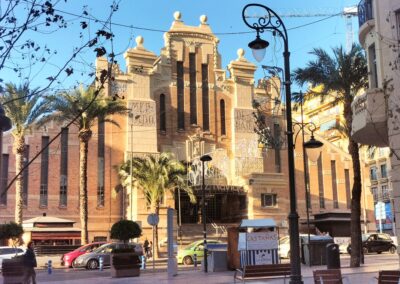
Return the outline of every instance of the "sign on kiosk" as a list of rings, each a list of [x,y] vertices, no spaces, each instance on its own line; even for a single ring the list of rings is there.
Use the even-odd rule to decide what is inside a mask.
[[[259,250],[278,249],[278,236],[277,232],[255,232],[251,233],[240,233],[239,235],[238,250]],[[246,242],[246,236],[247,238],[247,245]]]

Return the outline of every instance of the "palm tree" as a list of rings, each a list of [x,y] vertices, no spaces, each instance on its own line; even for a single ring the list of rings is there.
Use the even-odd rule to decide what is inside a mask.
[[[14,139],[13,144],[13,153],[15,154],[16,164],[16,173],[19,173],[22,169],[24,165],[25,135],[29,132],[40,117],[48,112],[45,101],[41,99],[36,89],[34,90],[30,90],[28,82],[18,86],[9,82],[0,98],[0,103],[2,103],[6,114],[11,120],[13,125],[11,132]],[[15,222],[18,224],[22,224],[23,218],[23,176],[19,175],[16,179],[15,194]]]
[[[186,169],[182,163],[174,159],[173,158],[172,154],[163,152],[159,156],[151,155],[143,157],[133,157],[132,160],[124,163],[119,167],[118,172],[122,185],[126,187],[131,185],[131,179],[135,182],[134,187],[135,186],[142,190],[148,207],[149,206],[152,213],[159,214],[160,206],[166,192],[169,191],[173,193],[178,188],[187,192],[192,203],[195,203],[195,197],[192,190],[187,184],[185,179]],[[155,227],[155,234],[154,255],[158,257],[158,226]]]
[[[87,167],[88,145],[92,135],[92,128],[96,123],[101,122],[110,123],[119,126],[117,122],[110,117],[115,114],[127,114],[128,109],[118,100],[114,100],[103,95],[98,95],[98,91],[91,87],[85,89],[81,87],[71,92],[67,92],[47,97],[49,104],[49,109],[53,112],[42,118],[39,123],[43,124],[52,120],[57,122],[72,121],[74,125],[78,128],[78,132],[80,155],[80,185],[79,189],[81,232],[81,243],[85,245],[88,241],[88,205],[87,182]]]
[[[294,71],[294,78],[298,83],[303,84],[307,82],[311,83],[312,87],[321,86],[321,92],[310,89],[304,97],[305,100],[318,96],[322,98],[325,96],[333,95],[332,105],[339,104],[343,105],[344,126],[341,127],[345,135],[349,140],[348,151],[352,157],[354,174],[351,203],[351,267],[360,267],[361,229],[361,224],[360,220],[361,210],[361,178],[359,152],[359,145],[351,136],[353,114],[352,112],[351,105],[357,93],[367,86],[368,78],[367,66],[365,56],[363,51],[359,45],[353,45],[350,51],[347,53],[340,47],[333,48],[333,57],[323,50],[319,48],[314,49],[309,53],[317,57],[315,61],[309,61],[306,68],[299,68]]]

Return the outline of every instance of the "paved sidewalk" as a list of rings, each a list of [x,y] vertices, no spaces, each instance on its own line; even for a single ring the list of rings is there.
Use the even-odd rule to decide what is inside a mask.
[[[166,271],[153,273],[150,267],[146,271],[142,271],[140,277],[134,278],[113,278],[109,277],[109,270],[101,272],[94,272],[79,279],[74,279],[68,278],[69,273],[61,275],[62,270],[55,270],[52,275],[46,275],[42,271],[38,276],[38,283],[56,283],[65,284],[69,283],[73,284],[84,283],[86,284],[113,283],[123,284],[127,283],[154,284],[152,283],[161,284],[173,283],[180,284],[218,284],[233,283],[233,271],[205,273],[198,268],[196,270],[187,267],[185,271],[178,271],[178,275],[169,279]],[[399,269],[399,265],[397,260],[389,259],[387,260],[383,257],[377,255],[375,258],[377,262],[373,260],[359,268],[349,268],[349,258],[341,259],[342,269],[342,273],[346,278],[343,284],[350,283],[357,283],[367,284],[378,283],[373,277],[377,275],[379,270]],[[313,284],[312,274],[313,270],[320,269],[326,269],[326,266],[315,266],[311,267],[302,265],[302,272],[304,284]],[[269,283],[273,284],[284,283],[284,278],[268,279],[248,281],[252,284]],[[285,283],[289,283],[288,278]],[[64,278],[62,281],[59,277]],[[57,276],[60,272],[60,277]]]

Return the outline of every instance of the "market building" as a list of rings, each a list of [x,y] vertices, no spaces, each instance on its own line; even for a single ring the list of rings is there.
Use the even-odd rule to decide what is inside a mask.
[[[150,236],[151,228],[147,223],[147,217],[150,212],[141,191],[134,187],[121,188],[115,167],[134,156],[157,155],[162,152],[172,152],[175,157],[188,165],[188,179],[198,199],[198,203],[192,206],[185,194],[165,193],[160,215],[160,239],[166,234],[166,208],[173,207],[177,212],[177,223],[197,225],[204,218],[199,213],[202,188],[200,155],[209,154],[213,160],[206,165],[205,179],[207,223],[226,224],[238,223],[241,219],[274,218],[283,235],[288,231],[289,195],[287,156],[287,144],[270,150],[261,146],[254,130],[255,126],[253,100],[259,100],[266,109],[276,136],[285,138],[284,103],[278,113],[268,112],[275,108],[275,103],[280,97],[279,89],[270,86],[277,81],[255,79],[254,74],[257,66],[248,60],[243,49],[238,49],[237,58],[230,62],[226,70],[221,67],[221,55],[218,51],[219,40],[213,33],[205,15],[201,16],[199,26],[189,26],[184,24],[181,13],[176,12],[170,30],[164,34],[164,45],[159,55],[146,49],[145,38],[136,37],[136,46],[127,50],[124,55],[126,66],[113,66],[115,80],[105,88],[109,95],[123,99],[130,111],[129,115],[115,118],[121,127],[105,124],[93,129],[94,135],[89,145],[88,178],[89,210],[89,241],[109,239],[109,229],[113,223],[123,217],[139,222],[144,230],[144,236]],[[64,128],[64,134],[32,164],[24,175],[26,199],[25,219],[34,218],[46,212],[48,216],[59,217],[77,222],[74,226],[79,227],[78,189],[79,185],[79,155],[77,130]],[[349,155],[322,136],[316,136],[324,143],[319,160],[309,162],[311,205],[308,209],[312,231],[321,224],[323,230],[331,230],[332,219],[317,218],[319,222],[314,222],[314,215],[334,212],[349,215],[352,174],[351,159]],[[302,145],[301,139],[297,139],[295,147],[296,189],[301,231],[306,232],[307,226]],[[59,125],[50,124],[27,137],[27,160],[63,127]],[[13,175],[15,161],[12,152],[12,136],[6,133],[4,137],[3,157],[2,188]],[[15,189],[11,188],[1,206],[0,215],[3,220],[13,220]],[[373,219],[372,194],[362,202],[366,212]],[[349,235],[350,219],[346,217],[341,224],[342,230],[337,231],[337,235]],[[97,72],[109,68],[106,59],[101,58],[96,61]]]

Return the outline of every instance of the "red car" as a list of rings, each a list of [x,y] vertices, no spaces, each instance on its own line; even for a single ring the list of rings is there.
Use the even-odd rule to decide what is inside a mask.
[[[97,248],[106,243],[107,242],[94,242],[80,247],[68,253],[64,254],[61,258],[61,265],[69,267],[73,267],[74,263],[74,260],[79,256],[88,252],[90,252]]]

